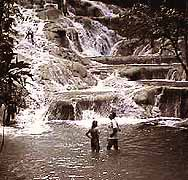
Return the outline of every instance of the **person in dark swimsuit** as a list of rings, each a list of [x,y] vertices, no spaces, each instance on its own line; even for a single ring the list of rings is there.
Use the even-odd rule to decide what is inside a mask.
[[[91,139],[91,148],[92,152],[99,152],[100,148],[99,141],[99,136],[100,132],[97,126],[98,126],[97,121],[93,121],[92,124],[91,130],[90,128],[86,134],[87,137]]]

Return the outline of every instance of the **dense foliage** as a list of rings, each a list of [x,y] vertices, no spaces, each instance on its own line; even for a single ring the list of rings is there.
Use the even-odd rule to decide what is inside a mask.
[[[181,10],[186,8],[186,0],[180,0],[182,1],[178,0],[99,0],[102,2],[109,4],[113,4],[118,5],[124,7],[130,7],[134,5],[135,4],[139,3],[147,5],[152,7],[153,8],[158,8],[162,5],[164,5],[169,8],[181,9]]]
[[[19,102],[21,98],[21,94],[20,93],[24,87],[24,83],[25,79],[27,76],[31,76],[29,72],[29,64],[28,64],[23,61],[19,61],[17,56],[18,55],[14,53],[14,38],[16,33],[13,29],[14,21],[15,14],[19,13],[17,8],[15,7],[14,0],[0,0],[0,88],[1,102],[5,103],[5,105],[8,105],[10,101],[14,100],[15,101]]]
[[[161,55],[164,50],[167,50],[175,55],[177,59],[181,64],[186,74],[186,80],[188,80],[188,49],[187,42],[188,24],[188,20],[185,13],[182,13],[174,9],[170,9],[166,7],[162,7],[156,10],[152,10],[150,7],[142,5],[135,5],[126,11],[121,18],[121,21],[124,22],[122,30],[122,34],[131,39],[137,38],[140,41],[144,41],[149,40],[151,43],[151,48],[156,40],[160,41],[161,47],[160,45]],[[182,41],[184,49],[181,48]]]

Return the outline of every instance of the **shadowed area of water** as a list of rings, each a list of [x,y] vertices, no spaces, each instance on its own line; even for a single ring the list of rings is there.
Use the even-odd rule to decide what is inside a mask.
[[[146,180],[150,179],[157,180],[187,180],[188,174],[188,160],[188,138],[187,131],[173,128],[146,126],[142,127],[136,125],[132,126],[128,125],[122,127],[119,144],[120,148],[118,152],[113,151],[107,152],[106,149],[106,145],[107,127],[101,127],[101,138],[100,142],[101,146],[101,150],[99,154],[92,154],[90,150],[90,142],[85,136],[86,129],[73,125],[63,123],[61,124],[50,124],[53,131],[37,136],[6,137],[4,149],[0,157],[0,180],[11,180],[52,179],[68,180],[69,179],[84,179],[127,180],[137,179],[142,180]]]

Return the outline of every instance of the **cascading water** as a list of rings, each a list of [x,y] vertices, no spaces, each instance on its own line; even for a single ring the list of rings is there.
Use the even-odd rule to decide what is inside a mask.
[[[155,102],[153,107],[152,110],[152,115],[153,117],[157,117],[161,116],[160,110],[159,107],[161,98],[164,94],[164,89],[166,88],[162,88],[162,90],[160,94],[156,96]]]
[[[16,51],[19,55],[21,57],[32,63],[31,64],[31,73],[34,75],[33,80],[35,81],[27,80],[28,83],[26,87],[30,95],[29,106],[30,108],[23,111],[17,116],[18,125],[21,129],[20,133],[40,134],[44,131],[48,131],[49,129],[45,122],[47,109],[48,109],[48,104],[50,101],[46,95],[46,86],[41,81],[39,70],[43,65],[51,63],[54,59],[55,62],[56,57],[50,54],[49,55],[50,49],[53,45],[53,49],[58,48],[56,44],[49,43],[43,30],[45,25],[45,22],[37,17],[35,12],[33,10],[21,8],[20,10],[23,15],[23,20],[17,20],[17,24],[15,28],[19,33],[18,42],[19,42],[16,46]],[[113,44],[112,36],[110,35],[114,33],[110,31],[99,23],[94,21],[90,22],[96,27],[90,32],[84,29],[83,24],[76,22],[70,20],[74,26],[72,27],[80,32],[78,41],[80,41],[83,49],[82,55],[88,55],[92,56],[101,55],[102,50],[105,45],[106,49],[102,52],[109,55],[110,48]],[[61,91],[66,88],[66,83],[64,87],[56,82],[52,80],[51,82],[54,86],[53,88]],[[27,33],[30,28],[34,35],[34,43],[33,45],[31,39],[25,39]],[[74,38],[68,40],[71,41],[73,51],[75,49]],[[15,134],[19,135],[19,131]],[[89,51],[88,48],[92,48]],[[107,43],[106,45],[103,44]],[[80,54],[79,52],[76,53]]]
[[[44,119],[47,108],[45,104],[45,94],[44,89],[45,89],[44,85],[40,84],[39,81],[40,81],[38,69],[39,69],[41,65],[48,63],[50,56],[47,50],[45,49],[48,43],[43,32],[43,28],[45,23],[37,18],[35,14],[32,10],[27,10],[21,9],[23,16],[24,21],[18,21],[15,29],[19,32],[22,39],[19,43],[16,48],[17,53],[21,56],[28,59],[31,64],[31,72],[34,76],[33,77],[34,81],[28,80],[28,84],[27,84],[26,88],[30,94],[31,100],[29,105],[30,109],[24,110],[26,111],[21,112],[17,118],[20,122],[18,126],[22,127],[26,133],[35,134],[39,134],[48,129],[48,128],[45,124],[45,119]],[[34,34],[34,44],[28,39],[24,39],[27,33],[27,31],[31,28]]]
[[[48,86],[41,79],[39,72],[42,66],[55,63],[58,58],[56,55],[48,53],[55,49],[58,49],[58,45],[47,40],[43,30],[46,23],[45,21],[39,19],[34,11],[29,9],[27,10],[21,9],[24,17],[24,21],[18,21],[17,23],[16,30],[20,32],[19,43],[17,46],[17,50],[18,54],[31,62],[32,71],[34,81],[30,81],[31,85],[27,84],[27,88],[31,95],[31,99],[35,101],[31,101],[30,108],[22,112],[18,117],[23,126],[29,128],[23,128],[27,131],[37,131],[37,128],[31,128],[39,125],[39,132],[31,132],[31,134],[40,133],[43,126],[46,130],[44,118],[46,116],[46,112],[49,107],[50,102],[53,100],[53,92],[65,92],[69,84],[65,82],[63,85],[53,79],[49,81],[52,84],[53,88],[52,92],[47,92]],[[65,17],[62,16],[64,24],[67,29],[67,37],[70,43],[70,45],[73,51],[82,56],[95,56],[110,55],[111,51],[118,40],[120,40],[120,36],[116,35],[114,31],[110,30],[98,22],[84,17],[75,18],[75,16]],[[140,107],[132,100],[132,96],[136,90],[140,88],[140,85],[134,82],[128,81],[126,79],[118,77],[118,73],[112,73],[109,77],[103,80],[98,80],[98,85],[88,90],[99,92],[108,91],[111,93],[116,95],[119,100],[115,104],[113,101],[109,109],[116,109],[120,116],[120,124],[141,122],[146,120],[141,119],[144,115],[144,110]],[[90,120],[97,116],[101,124],[108,121],[107,117],[102,117],[91,109],[83,111],[83,121],[86,116],[90,117],[87,124],[92,124]],[[34,33],[34,44],[24,37],[29,29],[30,27]],[[107,8],[103,8],[104,4],[97,3],[97,6],[100,6],[101,11],[104,10],[103,14],[106,16],[113,12]],[[75,38],[68,29],[73,29],[79,35]],[[82,50],[79,51],[76,45],[79,41]],[[76,111],[76,101],[73,105]],[[74,82],[71,78],[69,78],[69,82]],[[61,67],[56,66],[56,70]],[[69,62],[65,60],[64,64]],[[83,125],[87,125],[86,124],[84,120]],[[88,114],[93,114],[90,116],[86,115]],[[81,120],[78,124],[82,124]],[[28,122],[26,126],[26,122]]]
[[[83,22],[76,22],[72,21],[73,26],[76,33],[75,35],[75,32],[68,32],[67,38],[68,38],[70,44],[72,49],[78,54],[84,56],[89,56],[93,57],[97,56],[110,55],[111,49],[111,47],[115,44],[119,37],[115,35],[115,32],[111,30],[104,26],[100,23],[99,22],[84,18],[84,19],[80,20]],[[79,50],[77,45],[79,40],[81,50]],[[73,38],[76,36],[78,38]]]
[[[174,69],[170,69],[167,75],[166,79],[169,80],[176,80],[177,81],[182,79],[182,78],[179,71],[178,70],[173,68]]]

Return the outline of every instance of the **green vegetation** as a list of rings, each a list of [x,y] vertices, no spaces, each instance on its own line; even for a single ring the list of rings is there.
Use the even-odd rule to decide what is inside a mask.
[[[20,16],[18,9],[15,7],[14,0],[0,0],[0,87],[1,103],[3,103],[7,106],[9,105],[10,101],[16,101],[17,105],[21,105],[22,93],[22,91],[25,85],[25,78],[32,75],[29,72],[29,68],[30,68],[29,64],[19,60],[16,53],[14,53],[14,38],[16,34],[16,33],[13,29],[14,18],[16,14]]]

